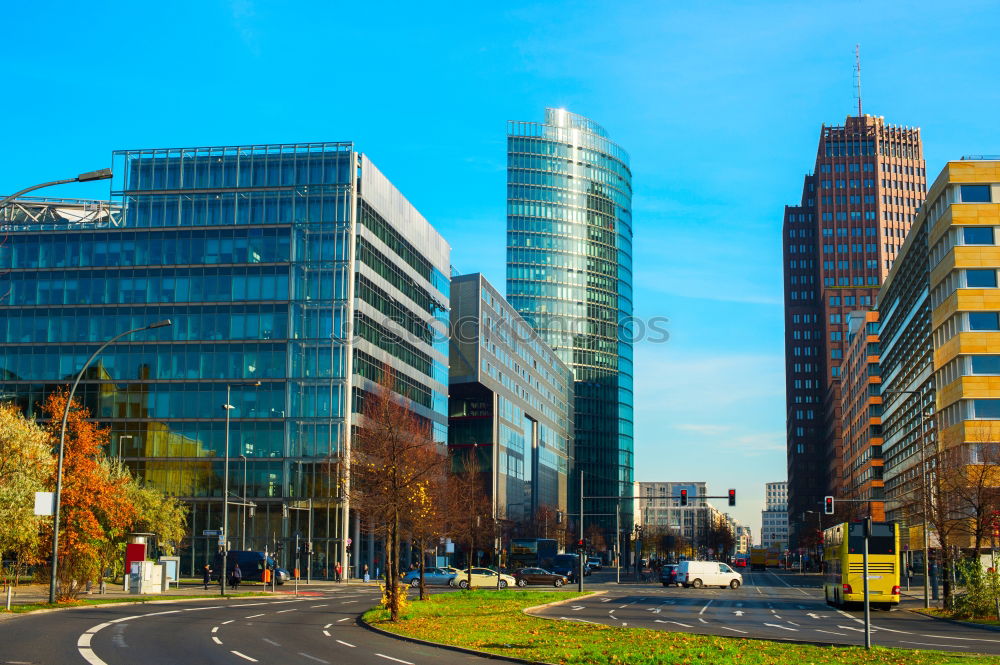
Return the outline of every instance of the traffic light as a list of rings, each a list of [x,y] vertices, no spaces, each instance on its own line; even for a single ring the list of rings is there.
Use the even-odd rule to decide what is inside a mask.
[[[562,524],[563,522],[563,512],[561,511],[557,511],[556,516],[556,523],[558,524]]]
[[[735,489],[728,489],[728,506],[736,506],[736,493]]]
[[[830,515],[834,515],[834,497],[830,496],[826,496],[824,499],[824,514]]]
[[[680,506],[688,506],[688,492],[685,488],[680,491]]]

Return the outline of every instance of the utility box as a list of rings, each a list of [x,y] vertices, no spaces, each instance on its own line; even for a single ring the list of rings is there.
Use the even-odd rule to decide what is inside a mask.
[[[151,561],[136,561],[131,563],[130,571],[128,577],[128,592],[136,594],[159,594],[163,592],[165,571],[164,566]]]

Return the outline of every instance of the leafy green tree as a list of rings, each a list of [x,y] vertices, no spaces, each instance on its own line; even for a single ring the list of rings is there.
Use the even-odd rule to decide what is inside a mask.
[[[0,405],[0,556],[10,556],[14,564],[7,573],[15,580],[26,571],[26,567],[42,560],[41,552],[40,529],[49,518],[34,516],[34,492],[49,490],[48,483],[54,468],[51,439],[43,429],[27,418],[13,405]]]

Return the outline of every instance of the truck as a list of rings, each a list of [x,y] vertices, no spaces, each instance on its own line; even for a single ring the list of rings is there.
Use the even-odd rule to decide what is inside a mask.
[[[777,568],[781,566],[782,553],[780,549],[771,547],[766,550],[766,567],[773,567]]]
[[[768,552],[766,548],[751,548],[750,555],[750,570],[765,570],[767,565],[767,554]]]

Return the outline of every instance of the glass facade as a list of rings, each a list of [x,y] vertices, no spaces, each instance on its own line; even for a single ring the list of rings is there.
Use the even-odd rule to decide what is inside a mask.
[[[631,328],[632,304],[632,266],[631,177],[627,153],[609,139],[604,129],[588,119],[561,109],[546,109],[545,123],[511,122],[508,127],[507,289],[509,303],[539,332],[542,338],[574,372],[575,466],[584,473],[585,496],[630,496],[633,477],[633,365]],[[608,530],[614,531],[614,501],[590,501],[585,508],[588,513],[613,515],[596,519]],[[631,503],[623,503],[622,524],[632,524]],[[570,504],[576,506],[578,481],[570,482]]]
[[[222,526],[226,388],[230,386],[229,500],[257,504],[251,518],[241,506],[229,506],[230,547],[261,550],[309,533],[309,512],[281,508],[312,497],[313,577],[327,577],[342,556],[344,503],[338,501],[339,460],[349,444],[351,418],[386,362],[397,371],[397,390],[413,399],[414,410],[432,424],[439,442],[446,439],[448,245],[351,142],[116,152],[109,214],[85,217],[58,212],[87,208],[84,202],[25,201],[3,213],[9,239],[0,255],[0,394],[34,413],[48,392],[67,384],[98,344],[123,331],[169,317],[174,325],[136,334],[107,349],[89,370],[77,393],[95,417],[111,427],[111,451],[148,482],[191,503],[190,536],[182,545],[183,569],[190,575],[211,558],[216,542],[200,533]],[[372,563],[374,544],[356,539],[352,564]]]

